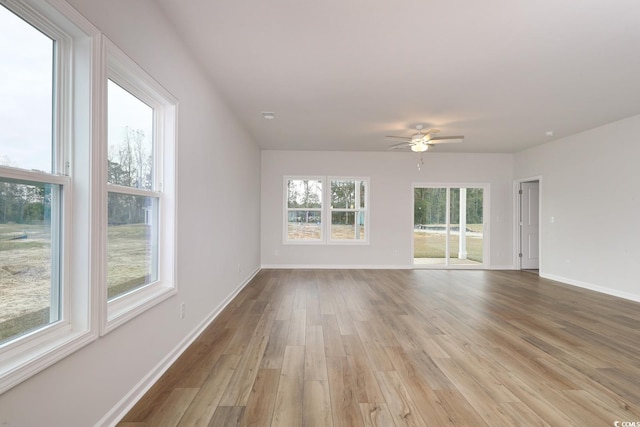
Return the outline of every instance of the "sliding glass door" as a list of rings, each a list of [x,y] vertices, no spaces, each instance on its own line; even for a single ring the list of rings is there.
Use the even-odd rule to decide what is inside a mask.
[[[420,266],[443,267],[471,267],[482,268],[486,265],[485,253],[488,243],[485,239],[485,211],[488,204],[488,192],[485,186],[441,186],[415,185],[414,190],[414,214],[413,241],[414,265]]]

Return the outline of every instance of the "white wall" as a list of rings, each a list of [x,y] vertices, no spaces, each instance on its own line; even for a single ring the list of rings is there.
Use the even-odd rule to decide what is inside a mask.
[[[542,176],[541,193],[542,214],[541,221],[541,257],[540,274],[547,277],[640,301],[640,285],[634,267],[640,258],[640,229],[638,223],[640,216],[640,191],[638,185],[640,174],[640,116],[636,116],[518,153],[515,157],[515,178]]]
[[[149,0],[71,0],[71,4],[103,32],[179,100],[178,171],[178,295],[173,297],[0,396],[0,424],[15,427],[51,426],[80,427],[92,426],[106,414],[150,372],[255,270],[259,267],[260,152],[221,100],[213,87],[174,33],[170,24]],[[179,302],[186,303],[186,319],[179,320]]]
[[[490,184],[491,202],[491,266],[495,268],[513,268],[512,220],[513,198],[512,192],[513,158],[511,154],[448,154],[432,152],[424,154],[424,165],[421,172],[416,166],[420,155],[413,153],[328,152],[282,151],[262,151],[261,251],[262,266],[336,266],[399,267],[412,265],[411,249],[413,216],[412,183],[486,183]],[[353,176],[370,176],[370,245],[283,245],[283,178],[287,175]]]

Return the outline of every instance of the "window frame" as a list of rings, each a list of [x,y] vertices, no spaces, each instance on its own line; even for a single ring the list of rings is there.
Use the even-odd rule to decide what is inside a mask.
[[[283,180],[284,192],[283,239],[283,244],[294,244],[309,245],[324,244],[326,233],[325,229],[326,215],[325,209],[326,187],[325,177],[321,176],[285,176]],[[322,207],[318,208],[289,208],[288,203],[288,183],[293,180],[300,181],[319,181],[322,186],[322,197],[320,201]],[[288,233],[289,213],[296,211],[316,211],[320,212],[320,239],[290,239]]]
[[[368,177],[357,177],[331,176],[327,178],[329,190],[327,195],[328,201],[328,232],[327,234],[329,243],[334,244],[369,244],[369,225],[370,221],[369,214],[369,194],[370,190],[369,179]],[[365,239],[334,239],[331,237],[332,215],[333,212],[354,212],[356,216],[360,213],[364,213],[365,219],[364,227]],[[354,208],[334,208],[331,204],[331,186],[334,181],[353,181],[356,185],[355,197],[356,205]],[[359,189],[358,183],[364,182],[365,191],[364,200],[365,204],[364,208],[360,206]]]
[[[471,183],[467,182],[458,183],[454,182],[435,183],[431,182],[413,182],[411,188],[411,201],[412,205],[411,210],[411,265],[413,269],[442,269],[453,270],[476,269],[488,269],[491,264],[491,215],[490,211],[491,203],[491,184],[486,182]],[[483,193],[483,262],[480,264],[458,264],[450,263],[429,265],[427,264],[416,264],[413,257],[415,252],[414,243],[414,220],[415,188],[442,188],[446,189],[446,212],[445,217],[447,224],[447,249],[449,244],[449,240],[451,223],[451,215],[450,206],[451,200],[450,193],[451,189],[471,188],[482,189]]]
[[[98,137],[90,118],[101,100],[92,83],[98,77],[100,64],[99,49],[99,31],[65,2],[58,0],[44,2],[33,0],[3,0],[3,6],[55,41],[54,62],[52,135],[53,139],[51,173],[8,167],[0,167],[0,175],[4,178],[26,183],[58,185],[61,193],[60,226],[53,232],[59,236],[58,266],[51,266],[59,269],[61,295],[59,320],[8,341],[0,346],[0,394],[96,339],[98,335],[94,315],[91,310],[95,297],[91,291],[94,257],[88,231],[93,223],[92,215],[95,211],[95,200],[92,195],[91,156],[91,141]]]
[[[102,213],[100,246],[102,251],[100,290],[101,319],[100,334],[104,335],[166,299],[177,293],[176,274],[176,215],[177,119],[178,101],[164,88],[104,35],[102,45],[105,58],[105,72],[101,82],[104,104],[102,117],[104,122],[101,149],[100,179],[101,185]],[[157,259],[157,280],[109,300],[107,293],[107,202],[109,193],[138,196],[152,197],[158,200]],[[154,112],[154,126],[153,130],[154,146],[153,186],[151,190],[141,189],[109,183],[107,161],[108,146],[107,129],[107,88],[108,80],[112,80],[116,84],[152,108]]]
[[[283,180],[283,245],[368,245],[370,241],[370,178],[362,176],[329,176],[307,175],[284,175]],[[291,180],[308,180],[321,181],[323,190],[321,203],[323,207],[306,209],[302,208],[288,208],[288,182]],[[331,239],[331,216],[332,212],[341,212],[339,211],[361,212],[365,212],[365,239],[358,240],[352,239]],[[305,240],[289,239],[288,234],[288,219],[290,211],[306,211],[309,210],[318,210],[321,214],[321,222],[320,226],[321,234],[321,239]],[[333,209],[331,205],[331,190],[330,186],[332,181],[352,181],[365,183],[365,207],[356,209]]]
[[[177,120],[178,101],[113,44],[94,26],[64,0],[1,0],[3,6],[54,40],[55,45],[52,169],[51,173],[35,171],[0,165],[0,177],[19,183],[32,184],[52,184],[61,187],[61,225],[55,233],[60,235],[60,319],[0,344],[0,394],[73,353],[146,310],[176,293]],[[162,114],[157,114],[155,133],[171,142],[160,145],[163,162],[156,166],[154,173],[161,174],[161,187],[154,190],[162,197],[163,207],[159,213],[159,276],[162,280],[108,303],[106,284],[106,263],[107,183],[106,95],[107,79],[116,68],[137,88],[142,88],[161,101]]]

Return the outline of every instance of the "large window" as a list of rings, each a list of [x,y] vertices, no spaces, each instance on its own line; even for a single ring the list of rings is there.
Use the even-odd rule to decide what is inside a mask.
[[[323,239],[322,227],[323,223],[323,178],[291,178],[286,180],[286,241],[311,242],[321,242]]]
[[[366,241],[367,235],[366,227],[367,223],[366,181],[362,179],[330,179],[331,191],[331,207],[330,240],[338,242],[362,241]]]
[[[112,43],[106,40],[108,78],[106,82],[107,115],[106,159],[102,166],[106,168],[106,245],[106,265],[105,284],[108,315],[103,324],[103,332],[110,330],[155,303],[175,293],[174,269],[175,259],[174,225],[175,215],[175,154],[175,126],[176,100]]]
[[[0,393],[45,368],[176,292],[175,277],[175,162],[177,101],[163,88],[63,0],[2,0],[0,7],[0,211]]]
[[[364,178],[342,177],[285,177],[285,202],[284,243],[357,243],[368,243],[368,179]],[[329,191],[323,191],[327,187]]]
[[[0,6],[0,168],[0,393],[95,338],[90,322],[91,246],[88,236],[91,223],[90,172],[88,168],[91,136],[89,115],[93,110],[91,93],[92,67],[91,46],[99,34],[89,25],[80,24],[68,17],[72,12],[68,6],[57,1],[4,0]]]

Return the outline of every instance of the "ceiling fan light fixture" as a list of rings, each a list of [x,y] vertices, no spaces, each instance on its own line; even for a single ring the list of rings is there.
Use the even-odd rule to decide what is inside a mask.
[[[433,135],[440,132],[439,129],[430,129],[424,133],[422,132],[423,126],[418,124],[416,127],[417,133],[414,133],[410,136],[387,136],[386,139],[399,140],[404,142],[394,144],[389,146],[391,150],[408,148],[414,152],[422,153],[430,149],[434,144],[455,143],[463,142],[464,136],[439,136]]]
[[[428,150],[429,146],[423,142],[419,142],[411,146],[411,150],[415,152],[424,152]]]

